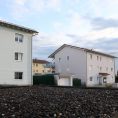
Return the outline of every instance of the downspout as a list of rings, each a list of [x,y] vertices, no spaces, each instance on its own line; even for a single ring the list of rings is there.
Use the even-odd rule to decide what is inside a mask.
[[[116,70],[115,69],[115,57],[114,60],[114,79],[116,74],[115,73]]]
[[[88,76],[87,71],[88,73],[87,68],[87,50],[86,53],[86,87],[87,85],[87,74]]]
[[[38,33],[34,33],[33,35],[32,33],[31,42],[31,85],[33,85],[33,80],[32,67],[32,62],[33,64],[32,57],[32,53],[33,49],[32,51],[33,47],[32,43],[33,37],[34,36],[38,35]]]

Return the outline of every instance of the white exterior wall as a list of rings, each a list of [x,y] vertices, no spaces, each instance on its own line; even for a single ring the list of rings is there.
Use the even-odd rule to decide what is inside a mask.
[[[86,75],[87,77],[86,72],[86,52],[82,51],[83,50],[78,50],[73,48],[67,47],[64,48],[55,55],[55,71],[58,73],[63,73],[67,74],[69,73],[75,76],[72,77],[76,78],[81,79],[82,83],[85,83],[86,81]],[[69,56],[69,60],[67,60],[67,56]],[[61,59],[59,63],[59,58],[61,58]]]
[[[7,28],[0,26],[0,84],[3,85],[31,85],[32,83],[32,51],[32,35],[24,32],[18,31],[20,30],[15,30],[8,28]],[[24,36],[23,41],[24,42],[20,43],[15,42],[15,33],[22,34]],[[23,60],[21,61],[16,61],[15,58],[15,52],[19,52],[23,53]],[[17,72],[23,72],[23,79],[14,79],[14,73]]]
[[[115,66],[114,62],[115,62],[113,58],[109,57],[96,54],[90,53],[88,51],[87,56],[87,86],[89,86],[98,85],[99,83],[99,79],[97,79],[97,78],[100,72],[101,73],[106,73],[111,74],[107,76],[107,83],[114,83],[115,81],[115,70],[114,66]],[[93,77],[92,81],[90,81],[90,77]],[[91,60],[90,54],[92,54],[92,58]],[[100,67],[102,67],[102,70],[100,70]],[[113,71],[111,71],[111,68],[113,68]],[[99,57],[97,61],[97,56]],[[100,62],[100,58],[101,56],[101,60]],[[107,67],[108,69],[108,70],[106,69]],[[91,67],[92,65],[92,69]]]

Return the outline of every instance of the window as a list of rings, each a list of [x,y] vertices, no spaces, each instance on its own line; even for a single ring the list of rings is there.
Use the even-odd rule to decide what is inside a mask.
[[[38,67],[38,64],[36,64],[36,67]]]
[[[59,63],[61,60],[61,58],[59,58]]]
[[[23,57],[23,53],[15,52],[15,60],[17,60],[22,61]]]
[[[102,59],[102,57],[100,57],[100,62]]]
[[[90,81],[94,80],[93,79],[92,75],[90,78]]]
[[[90,58],[92,59],[92,54],[90,54]]]
[[[15,79],[23,79],[23,72],[15,72]]]
[[[100,77],[97,77],[97,81],[99,81]]]
[[[106,83],[107,81],[106,82],[107,78],[105,77],[103,77],[103,83]]]
[[[100,67],[100,72],[102,69],[102,67]]]
[[[17,42],[22,43],[23,41],[23,35],[21,34],[17,34],[16,32],[15,37],[15,42]]]
[[[106,67],[106,71],[108,71],[108,67]]]
[[[113,68],[111,68],[111,72],[113,72]]]
[[[38,70],[35,71],[38,72]]]
[[[69,60],[69,56],[67,56],[67,60]]]
[[[44,73],[44,70],[41,71]]]
[[[99,60],[99,56],[97,56],[97,60]]]

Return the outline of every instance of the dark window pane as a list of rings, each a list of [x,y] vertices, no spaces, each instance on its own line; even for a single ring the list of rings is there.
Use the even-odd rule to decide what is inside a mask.
[[[19,42],[23,42],[23,40],[21,39],[19,39]]]
[[[23,72],[15,72],[15,79],[22,79],[23,77]]]
[[[18,53],[15,53],[15,60],[18,60]]]
[[[18,42],[18,37],[15,37],[15,41]]]
[[[22,74],[24,73],[20,72],[19,75],[19,79],[22,79]]]

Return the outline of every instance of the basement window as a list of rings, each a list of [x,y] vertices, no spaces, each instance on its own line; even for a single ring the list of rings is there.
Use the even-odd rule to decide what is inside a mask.
[[[15,79],[23,79],[23,72],[15,72]]]

